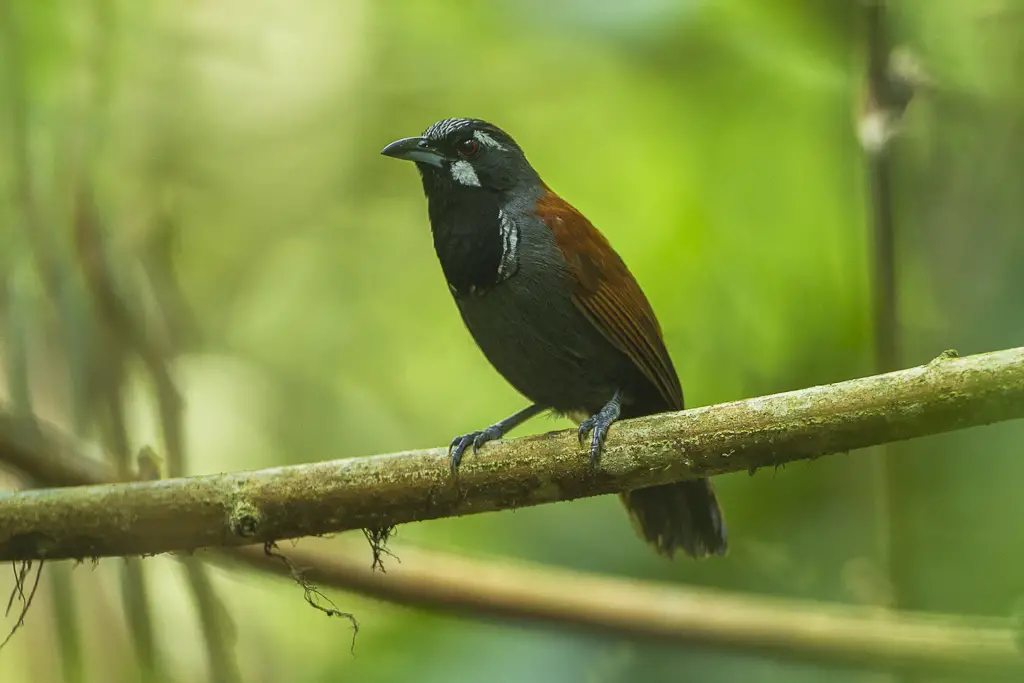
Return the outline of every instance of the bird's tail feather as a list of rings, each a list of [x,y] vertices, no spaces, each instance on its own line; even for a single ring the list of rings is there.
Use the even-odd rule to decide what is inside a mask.
[[[727,550],[727,535],[722,511],[717,501],[712,483],[708,478],[628,491],[621,496],[640,536],[655,546],[659,553],[671,557],[680,548],[689,555],[697,558],[712,555],[725,555]]]

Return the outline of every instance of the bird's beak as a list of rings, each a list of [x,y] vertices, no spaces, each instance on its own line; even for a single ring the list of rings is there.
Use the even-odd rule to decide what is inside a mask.
[[[388,145],[381,151],[382,155],[388,156],[398,159],[413,161],[419,163],[424,163],[440,167],[444,158],[443,154],[435,149],[430,139],[420,137],[411,137],[398,140]]]

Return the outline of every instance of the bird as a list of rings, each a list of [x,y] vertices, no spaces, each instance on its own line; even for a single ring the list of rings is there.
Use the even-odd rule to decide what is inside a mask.
[[[446,118],[431,124],[421,135],[395,140],[380,152],[387,157],[414,162],[421,178],[436,256],[464,324],[487,360],[507,382],[530,402],[528,406],[486,428],[455,437],[448,448],[451,473],[455,476],[465,452],[501,438],[531,418],[546,411],[576,419],[581,448],[589,438],[589,464],[596,469],[610,426],[618,420],[684,409],[683,392],[652,307],[629,269],[608,241],[580,211],[554,192],[541,178],[513,137],[492,123],[477,118]],[[725,521],[711,481],[707,478],[629,490],[620,495],[639,535],[660,554],[672,558],[679,549],[693,558],[727,554]]]

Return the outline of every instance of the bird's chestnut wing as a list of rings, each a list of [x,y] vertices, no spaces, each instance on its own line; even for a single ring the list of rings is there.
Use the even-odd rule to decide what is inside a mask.
[[[649,303],[635,279],[604,236],[575,208],[548,189],[537,202],[536,213],[552,232],[574,279],[573,301],[588,319],[616,348],[625,353],[658,390],[671,409],[683,409],[682,393],[678,378],[664,343],[660,327]]]

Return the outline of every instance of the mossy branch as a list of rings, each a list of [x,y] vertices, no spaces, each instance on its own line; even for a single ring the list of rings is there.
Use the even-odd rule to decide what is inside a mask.
[[[405,548],[399,550],[404,562],[390,567],[388,573],[375,572],[359,553],[337,552],[333,542],[331,553],[313,548],[288,548],[290,566],[302,566],[304,578],[317,584],[377,597],[391,602],[457,614],[519,620],[634,638],[654,638],[688,646],[717,647],[728,651],[753,652],[785,661],[835,665],[867,670],[902,669],[978,675],[1018,675],[1024,666],[1011,619],[977,619],[783,600],[648,583],[502,562],[494,563]],[[53,428],[34,426],[0,412],[0,460],[16,466],[37,481],[66,486],[101,483],[117,476],[111,467],[86,455],[80,446]],[[969,412],[986,410],[985,402],[1013,407],[949,424],[948,429],[1016,416],[1021,408],[1021,379],[1024,348],[973,359],[936,361],[925,370],[951,372],[944,380],[928,379],[932,392],[960,402],[953,394],[978,393],[980,386],[996,387],[981,390],[987,397],[959,405]],[[204,558],[287,574],[291,569],[257,547],[217,549]],[[914,411],[912,394],[889,394],[888,408],[894,416]],[[238,507],[239,516],[257,522],[262,514],[257,507]],[[921,383],[921,375],[900,374],[907,385]],[[765,411],[763,404],[744,402],[748,409]],[[972,376],[981,370],[990,378]],[[253,528],[242,523],[244,535]]]
[[[819,387],[622,422],[613,428],[599,470],[592,473],[572,431],[563,431],[491,445],[465,460],[457,478],[450,477],[444,448],[234,473],[155,481],[27,491],[0,498],[0,561],[75,558],[151,554],[213,546],[232,546],[549,503],[678,481],[702,475],[749,470],[884,443],[1024,417],[1024,347],[962,358],[945,355],[922,367]],[[0,419],[0,458],[18,466],[18,439],[30,439],[15,420]],[[23,453],[21,465],[31,466],[36,454]]]

